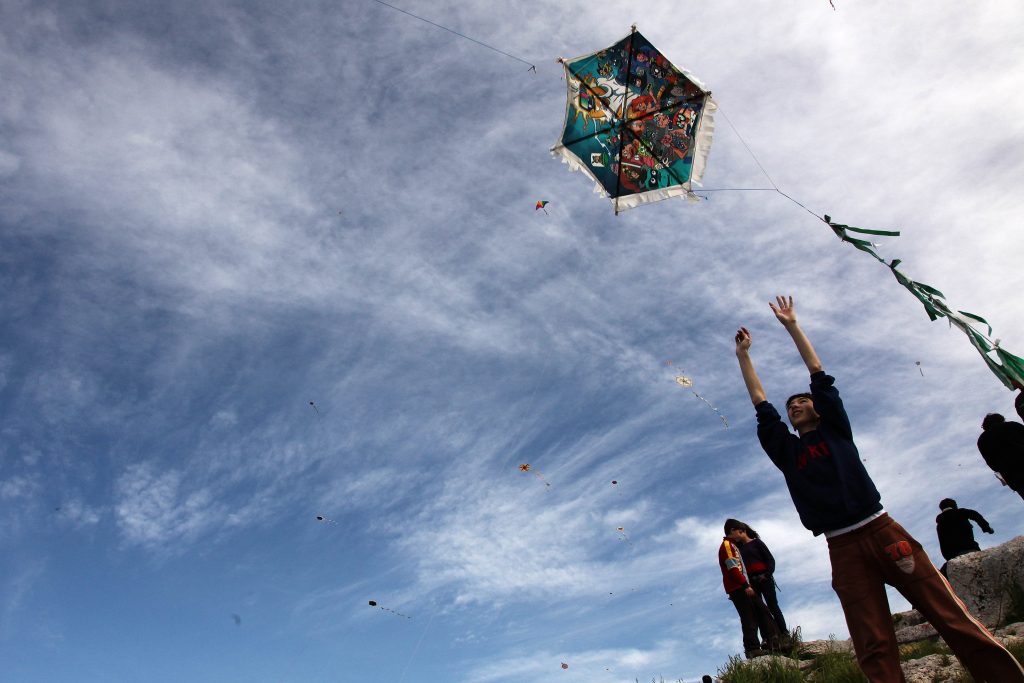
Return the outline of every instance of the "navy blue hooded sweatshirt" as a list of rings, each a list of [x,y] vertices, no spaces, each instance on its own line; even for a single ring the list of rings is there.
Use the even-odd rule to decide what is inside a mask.
[[[800,436],[793,434],[770,402],[765,401],[756,406],[758,436],[763,449],[783,474],[802,523],[816,535],[852,525],[882,510],[880,495],[863,465],[852,437],[851,427],[838,392],[833,385],[835,380],[822,370],[811,375],[810,391],[815,410],[822,417],[817,429]]]

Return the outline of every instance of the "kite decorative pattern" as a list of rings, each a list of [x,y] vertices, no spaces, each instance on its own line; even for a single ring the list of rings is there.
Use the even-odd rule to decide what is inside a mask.
[[[710,93],[693,75],[676,67],[634,28],[630,34],[612,46],[598,52],[571,59],[561,59],[568,88],[565,121],[561,138],[551,151],[576,171],[583,171],[596,182],[595,192],[611,198],[616,212],[650,202],[680,196],[699,201],[691,189],[694,183],[699,184],[705,168],[714,129],[713,116],[717,106]]]
[[[884,236],[899,236],[900,232],[863,229],[833,222],[830,216],[825,215],[823,219],[840,239],[867,253],[890,269],[896,280],[921,302],[930,319],[946,318],[950,325],[958,328],[965,334],[991,370],[1007,388],[1012,390],[1024,385],[1024,360],[1000,348],[998,339],[992,339],[992,327],[983,317],[964,311],[954,311],[947,304],[943,293],[929,285],[911,280],[896,267],[902,262],[897,258],[888,263],[873,250],[878,245],[863,239],[851,237],[849,233]],[[972,323],[980,323],[986,326],[987,334],[976,329]]]

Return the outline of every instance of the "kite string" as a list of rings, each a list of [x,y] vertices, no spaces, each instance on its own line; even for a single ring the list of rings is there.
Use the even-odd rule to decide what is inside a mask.
[[[718,111],[723,117],[745,148],[774,189],[778,191],[778,187],[751,149],[737,129],[731,121],[719,103]]]
[[[772,190],[822,221],[828,223],[823,216],[817,214],[806,206],[781,190],[764,167],[733,123],[731,121],[719,103],[718,111],[726,121],[735,134],[756,164],[772,186]],[[706,192],[713,191],[768,191],[768,188],[730,188],[719,190],[701,190]]]
[[[447,27],[388,3],[381,0],[374,0],[375,2],[405,14],[436,27],[447,31],[493,51],[528,65],[536,74],[536,69],[535,65],[528,61],[473,38]]]
[[[402,683],[404,681],[406,673],[420,646],[437,612],[433,612],[430,617],[424,629],[403,669],[398,680],[398,683]]]

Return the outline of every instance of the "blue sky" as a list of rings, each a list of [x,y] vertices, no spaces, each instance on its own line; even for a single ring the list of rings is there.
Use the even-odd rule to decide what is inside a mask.
[[[11,681],[359,681],[507,683],[700,679],[741,648],[738,620],[723,593],[715,555],[725,517],[739,517],[758,529],[777,556],[782,608],[807,639],[847,634],[831,588],[825,543],[801,527],[782,480],[756,444],[753,415],[734,358],[732,335],[741,323],[753,330],[755,361],[775,402],[806,385],[806,371],[766,304],[777,293],[793,293],[804,326],[845,397],[862,454],[890,512],[940,560],[932,521],[944,496],[980,510],[997,530],[985,546],[1021,534],[1020,498],[998,484],[973,446],[985,412],[1013,413],[1011,397],[959,333],[932,321],[881,265],[835,238],[824,225],[776,194],[722,192],[695,206],[676,199],[613,215],[610,204],[547,152],[561,131],[566,87],[555,57],[589,53],[622,38],[632,22],[671,59],[702,79],[778,186],[816,211],[853,225],[903,230],[879,249],[912,277],[941,289],[952,306],[985,316],[1010,351],[1024,353],[1019,187],[1024,174],[1024,8],[1018,3],[896,5],[880,2],[721,2],[699,5],[556,2],[403,2],[400,6],[535,63],[538,71],[368,0],[339,3],[64,3],[1,0],[0,31],[0,657]],[[723,115],[719,117],[705,179],[707,188],[766,187],[766,180]],[[731,427],[673,381],[673,369],[683,369]],[[527,461],[552,485],[517,470]]]

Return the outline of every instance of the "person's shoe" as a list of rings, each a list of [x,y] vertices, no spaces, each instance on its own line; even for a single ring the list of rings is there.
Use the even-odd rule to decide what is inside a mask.
[[[758,649],[749,650],[744,652],[747,659],[752,659],[758,657],[764,656],[768,654],[765,650]]]

